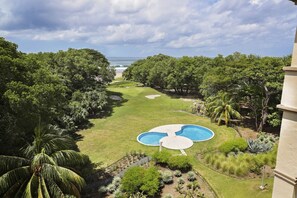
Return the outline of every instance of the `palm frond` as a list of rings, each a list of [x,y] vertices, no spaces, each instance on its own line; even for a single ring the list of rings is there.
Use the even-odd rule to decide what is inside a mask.
[[[63,151],[58,151],[52,154],[51,156],[59,166],[65,166],[72,167],[76,165],[81,165],[85,164],[90,161],[89,160],[88,156],[85,155],[81,153],[71,150],[61,150]]]
[[[63,184],[67,184],[71,183],[76,185],[79,190],[80,190],[85,186],[85,182],[83,178],[73,171],[69,169],[62,167],[57,167],[57,169],[63,179],[63,181],[68,180]]]
[[[58,172],[57,167],[57,165],[50,164],[44,163],[43,162],[41,169],[41,174],[43,178],[47,181],[53,181],[58,182],[62,182],[65,180],[61,177],[63,176]]]
[[[17,182],[6,191],[5,194],[1,195],[4,197],[2,198],[18,197],[19,196],[13,196],[16,195],[18,191],[24,182],[26,180],[20,180]]]
[[[23,194],[23,197],[30,198],[32,198],[32,194],[31,189],[33,181],[33,180],[35,176],[33,173],[30,179],[27,184]]]
[[[37,167],[39,167],[43,164],[45,163],[54,165],[56,164],[54,160],[49,156],[43,152],[42,153],[36,154],[32,160],[31,164],[31,168],[34,169]]]
[[[40,181],[38,182],[40,182],[42,191],[44,198],[50,198],[50,194],[49,194],[47,186],[45,181],[43,177],[42,178],[42,174],[39,178]]]
[[[29,178],[31,175],[30,171],[30,167],[28,166],[22,166],[24,167],[19,167],[9,171],[4,174],[0,177],[0,195],[4,193],[12,186],[19,181],[23,179]]]
[[[0,174],[3,173],[4,173],[15,168],[30,164],[30,161],[27,159],[20,157],[14,156],[10,156],[0,155]]]
[[[56,197],[63,198],[65,197],[63,192],[60,188],[53,180],[47,179],[45,180],[48,185],[48,187],[51,197]]]

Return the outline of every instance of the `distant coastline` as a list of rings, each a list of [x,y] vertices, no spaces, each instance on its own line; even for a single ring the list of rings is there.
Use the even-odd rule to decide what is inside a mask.
[[[121,77],[124,70],[128,68],[131,64],[138,60],[143,59],[143,57],[107,57],[108,60],[111,66],[115,68],[116,72],[116,78]]]

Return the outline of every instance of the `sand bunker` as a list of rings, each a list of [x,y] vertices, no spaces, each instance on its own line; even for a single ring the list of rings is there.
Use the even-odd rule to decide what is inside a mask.
[[[154,99],[158,97],[160,97],[160,95],[146,95],[148,96],[144,96],[149,99]]]

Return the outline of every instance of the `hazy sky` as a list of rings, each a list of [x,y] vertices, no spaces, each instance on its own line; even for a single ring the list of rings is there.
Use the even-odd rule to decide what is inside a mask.
[[[55,51],[71,48],[92,48],[98,50],[107,56],[123,56],[142,57],[162,53],[174,56],[195,55],[215,56],[219,54],[227,55],[237,51],[250,54],[277,56],[287,55],[291,53],[297,24],[297,8],[290,0],[0,0],[0,36],[18,44],[20,50],[24,52]]]

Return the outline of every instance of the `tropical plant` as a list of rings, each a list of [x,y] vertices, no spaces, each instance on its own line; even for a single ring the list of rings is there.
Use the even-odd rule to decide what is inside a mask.
[[[221,145],[220,144],[219,150],[224,153],[227,154],[231,152],[235,152],[244,151],[247,149],[248,145],[245,139],[241,138],[235,138],[237,139],[227,141],[225,142]]]
[[[160,183],[160,174],[157,170],[157,169],[153,167],[146,169],[142,167],[136,167],[129,168],[125,173],[122,179],[121,184],[121,189],[125,192],[130,196],[134,195],[138,192],[142,192],[146,195],[153,197],[158,191]]]
[[[190,181],[195,181],[196,180],[196,176],[195,172],[191,171],[189,171],[187,175],[187,179]]]
[[[51,134],[49,135],[44,133],[40,125],[36,129],[33,144],[24,149],[25,153],[25,157],[11,156],[0,155],[0,195],[4,197],[13,197],[11,196],[20,197],[20,196],[27,197],[63,197],[67,195],[73,195],[80,198],[80,192],[85,184],[84,179],[70,167],[74,167],[74,165],[81,165],[87,163],[88,159],[85,155],[79,153],[73,150],[60,150],[66,147],[61,144],[63,138],[58,138],[61,136]],[[68,138],[64,137],[66,141],[66,143]]]
[[[248,146],[248,150],[252,153],[261,153],[270,151],[273,147],[278,139],[278,138],[273,135],[264,133],[260,133],[260,135],[255,140],[251,139],[247,140]]]
[[[169,184],[173,183],[173,175],[171,171],[164,171],[162,174],[162,179],[165,184]]]
[[[218,121],[216,122],[220,125],[223,120],[227,126],[232,118],[236,118],[240,119],[241,117],[240,113],[236,110],[235,109],[235,104],[233,98],[229,96],[226,92],[220,92],[217,96],[208,98],[207,102],[206,103],[206,108],[208,113],[213,121]]]
[[[177,177],[181,177],[182,175],[181,171],[180,170],[176,170],[175,172],[174,170],[174,176]]]

